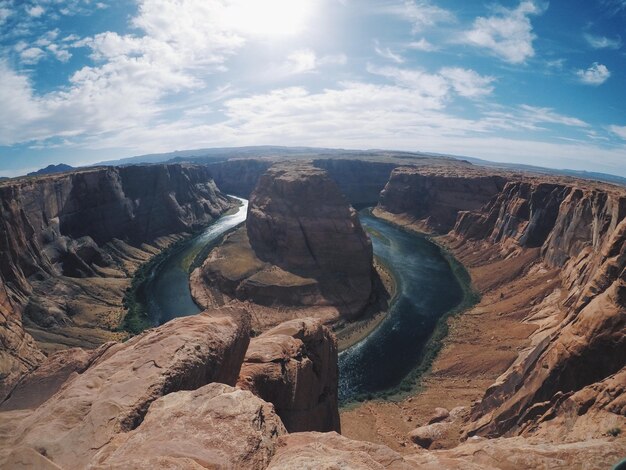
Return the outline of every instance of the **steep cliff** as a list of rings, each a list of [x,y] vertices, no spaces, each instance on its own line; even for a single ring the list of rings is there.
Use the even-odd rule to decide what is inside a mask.
[[[131,274],[137,266],[182,235],[208,223],[227,209],[231,203],[217,189],[206,168],[180,165],[156,165],[118,168],[98,168],[48,176],[7,181],[0,185],[0,272],[3,317],[7,317],[0,331],[0,337],[7,346],[3,351],[1,364],[2,386],[10,389],[15,371],[28,369],[42,357],[32,349],[32,339],[20,327],[21,322],[47,351],[74,345],[95,346],[115,336],[109,332],[118,327],[124,312],[121,302]]]
[[[356,212],[348,203],[333,180],[322,170],[305,163],[287,163],[274,165],[262,176],[250,198],[246,228],[230,236],[223,245],[211,253],[200,270],[192,275],[192,292],[199,303],[205,306],[205,302],[198,293],[199,282],[215,287],[229,297],[270,307],[331,307],[342,315],[351,316],[359,314],[371,300],[375,276],[371,243],[361,226]]]
[[[469,173],[431,171],[423,169],[403,168],[394,171],[381,197],[378,214],[390,216],[401,214],[403,220],[448,234],[442,240],[472,264],[491,266],[491,279],[483,284],[484,293],[496,291],[504,280],[517,277],[544,283],[544,287],[528,284],[530,288],[543,293],[529,305],[513,306],[510,315],[516,315],[518,324],[526,324],[528,333],[526,344],[508,370],[488,389],[480,403],[474,407],[469,433],[493,436],[547,432],[542,424],[560,416],[561,432],[579,436],[583,434],[576,422],[587,410],[580,402],[581,392],[623,372],[626,362],[626,191],[617,187],[576,180],[490,172],[479,170]],[[595,433],[624,413],[609,399],[603,409],[614,417],[581,420],[587,431],[595,425]],[[526,261],[519,271],[498,273],[497,262],[513,264],[516,258]],[[558,272],[557,282],[547,288],[541,272]],[[501,300],[507,295],[502,291],[498,295]]]
[[[353,206],[371,206],[376,204],[380,193],[385,186],[389,178],[391,171],[399,165],[395,163],[389,163],[382,161],[369,161],[345,159],[318,159],[311,161],[313,165],[326,171],[329,175],[337,184],[344,195]]]
[[[319,320],[305,319],[286,322],[252,339],[242,366],[237,386],[250,391],[264,400],[273,403],[288,432],[317,431],[324,432],[340,430],[337,393],[338,377],[338,361],[336,340],[328,328],[324,327]]]

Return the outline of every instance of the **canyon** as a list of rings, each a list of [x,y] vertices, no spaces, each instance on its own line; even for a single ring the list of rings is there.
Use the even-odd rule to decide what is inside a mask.
[[[262,329],[271,326],[270,318],[282,316],[277,310],[296,316],[310,315],[324,318],[328,321],[341,317],[358,317],[376,294],[374,287],[377,274],[374,268],[371,242],[362,228],[356,212],[349,204],[327,172],[308,164],[274,164],[259,179],[258,184],[250,196],[246,225],[228,237],[225,243],[213,251],[202,265],[191,276],[192,291],[198,304],[206,308],[235,300],[257,304],[262,310],[263,323],[254,326]]]
[[[0,397],[4,398],[21,375],[41,362],[43,354],[74,346],[94,348],[109,340],[122,339],[127,335],[120,328],[126,311],[122,301],[133,274],[139,266],[164,248],[220,216],[232,205],[213,183],[206,168],[184,165],[161,165],[133,167],[87,169],[56,175],[5,181],[0,186],[0,222],[3,236],[0,240],[0,311],[4,327],[0,339],[2,346],[0,361]]]
[[[322,468],[594,468],[609,468],[626,455],[626,364],[626,190],[618,186],[569,178],[487,169],[448,159],[378,158],[366,159],[313,159],[288,163],[264,159],[236,159],[200,166],[182,164],[78,170],[70,173],[1,183],[3,229],[0,310],[2,314],[2,396],[0,408],[0,464],[9,468]],[[340,317],[357,318],[370,298],[376,274],[369,242],[351,206],[375,205],[374,215],[410,231],[425,233],[466,265],[481,300],[468,310],[444,320],[449,332],[437,357],[411,393],[392,401],[366,401],[339,411],[337,400],[337,342],[329,327]],[[169,245],[218,217],[232,206],[224,193],[250,197],[247,226],[230,234],[191,277],[191,288],[204,313],[177,319],[129,339],[113,329],[121,324],[124,311],[121,300],[137,267]],[[341,298],[326,291],[327,273],[340,271],[346,276]]]

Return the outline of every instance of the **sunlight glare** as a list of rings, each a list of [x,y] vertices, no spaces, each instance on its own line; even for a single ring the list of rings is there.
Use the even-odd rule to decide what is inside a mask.
[[[226,13],[226,18],[233,28],[242,34],[253,36],[286,36],[298,34],[305,28],[307,20],[310,18],[315,0],[233,0]]]

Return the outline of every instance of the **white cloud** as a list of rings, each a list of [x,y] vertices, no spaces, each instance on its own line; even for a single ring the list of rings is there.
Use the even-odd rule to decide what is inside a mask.
[[[488,17],[480,17],[475,20],[472,29],[464,33],[460,39],[459,43],[466,43],[477,47],[486,49],[494,55],[507,62],[514,64],[524,63],[529,58],[533,57],[535,53],[532,42],[536,39],[529,16],[542,14],[546,7],[538,5],[535,1],[525,0],[520,3],[516,9],[498,8],[495,15]]]
[[[609,125],[609,130],[614,134],[621,138],[621,139],[626,140],[626,126],[622,126],[612,125],[610,127]]]
[[[383,58],[394,62],[399,64],[404,63],[404,58],[400,55],[394,52],[388,47],[382,47],[376,38],[374,41],[374,49],[377,54]]]
[[[27,80],[4,64],[4,68],[13,80],[2,80],[0,86],[4,94],[12,96],[13,103],[22,102],[11,108],[24,119],[17,119],[6,113],[0,114],[0,129],[14,129],[15,122],[21,123],[20,131],[0,133],[0,145],[65,136],[92,136],[118,132],[126,127],[149,126],[156,121],[167,106],[160,101],[166,96],[186,90],[198,90],[204,86],[204,77],[219,70],[227,58],[244,43],[244,39],[225,28],[218,20],[224,6],[221,0],[140,0],[138,16],[133,19],[133,24],[147,34],[141,37],[107,32],[76,42],[54,43],[50,37],[41,38],[41,47],[24,47],[19,53],[23,63],[35,63],[48,53],[63,61],[71,57],[64,44],[70,44],[74,47],[89,47],[96,65],[83,67],[72,75],[68,87],[36,97]],[[13,96],[10,91],[18,83],[21,91]]]
[[[35,64],[41,60],[45,56],[45,52],[41,49],[37,47],[30,47],[21,51],[20,54],[21,61],[25,64]]]
[[[317,57],[314,51],[310,49],[302,49],[304,50],[299,50],[292,53],[288,56],[289,68],[293,73],[301,73],[313,71],[317,68]]]
[[[419,39],[421,40],[411,42],[406,46],[410,49],[420,50],[425,52],[429,52],[436,51],[437,49],[438,48],[424,38]]]
[[[4,24],[8,18],[12,15],[12,11],[8,8],[4,7],[0,7],[0,25]]]
[[[417,69],[404,69],[396,67],[375,67],[369,64],[368,69],[370,73],[386,77],[398,85],[409,88],[423,97],[430,100],[433,109],[441,108],[450,97],[450,92],[453,91],[460,96],[474,99],[486,96],[494,92],[491,84],[495,81],[494,77],[480,75],[471,69],[455,68],[443,68],[436,74],[430,74]]]
[[[584,34],[585,39],[590,46],[595,49],[611,49],[616,50],[620,48],[622,44],[621,38],[612,39],[602,36],[596,36],[589,34]]]
[[[521,105],[520,108],[524,113],[526,119],[536,122],[543,123],[561,124],[562,125],[576,127],[589,127],[589,124],[577,118],[563,115],[556,112],[551,108],[530,106],[531,105]]]
[[[449,67],[441,69],[440,74],[448,80],[458,95],[468,98],[479,98],[490,94],[494,91],[492,84],[496,78],[489,76],[482,76],[476,72],[470,69],[465,69],[457,67]]]
[[[590,125],[582,120],[577,118],[560,114],[551,108],[539,107],[524,104],[514,108],[505,108],[501,106],[496,106],[491,110],[485,112],[485,120],[494,129],[499,129],[509,131],[518,131],[522,130],[527,131],[539,132],[548,130],[541,124],[554,124],[569,127],[585,129],[589,132]]]
[[[37,18],[42,16],[45,11],[43,7],[39,5],[34,5],[36,6],[28,7],[26,8],[27,14],[31,16]]]
[[[585,84],[597,86],[602,84],[607,81],[611,77],[611,73],[605,65],[594,62],[588,69],[584,70],[583,69],[576,71],[576,75],[578,76],[580,81]]]
[[[426,28],[432,27],[440,23],[447,23],[455,21],[455,17],[451,12],[440,7],[427,0],[405,0],[402,5],[396,5],[389,7],[389,11],[401,16],[411,22],[413,26],[413,32],[416,33]]]

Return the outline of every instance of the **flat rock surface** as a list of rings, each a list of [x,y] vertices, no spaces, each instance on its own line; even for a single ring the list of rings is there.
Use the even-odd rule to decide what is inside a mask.
[[[141,425],[131,432],[119,435],[96,455],[90,468],[99,469],[191,469],[195,468],[260,470],[266,468],[275,451],[278,438],[286,433],[284,426],[271,405],[254,396],[250,392],[237,389],[223,384],[213,383],[192,391],[182,391],[166,395],[152,403]]]

